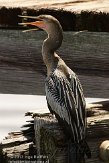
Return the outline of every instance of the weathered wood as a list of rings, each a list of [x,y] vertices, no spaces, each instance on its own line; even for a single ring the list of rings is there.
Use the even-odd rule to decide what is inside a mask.
[[[32,141],[30,137],[25,137],[22,132],[18,131],[20,132],[14,132],[9,134],[7,138],[6,136],[6,139],[3,140],[1,145],[3,149],[4,153],[6,153],[9,158],[13,158],[13,159],[18,156],[25,155],[23,156],[28,156],[30,153],[30,147],[32,151],[34,148],[33,142]]]
[[[11,0],[6,2],[0,1],[0,6],[13,7],[25,7],[37,9],[38,8],[42,8],[40,7],[45,8],[43,7],[47,8],[51,8],[60,9],[60,8],[71,11],[80,12],[84,10],[92,11],[94,10],[99,12],[101,11],[105,12],[109,12],[109,5],[108,0],[100,0],[102,1],[94,0],[95,1],[91,0],[81,1],[82,0],[75,1],[77,0],[65,0],[57,1],[59,0],[52,1],[48,0],[43,2],[44,1],[36,1],[32,0],[28,2],[29,1],[21,0],[17,0],[15,1]]]
[[[10,158],[17,156],[21,158],[23,156],[30,156],[31,154],[38,155],[38,147],[37,145],[40,145],[40,154],[46,156],[48,156],[52,163],[66,163],[68,159],[68,141],[64,134],[62,129],[59,125],[56,119],[49,113],[45,114],[33,113],[29,113],[25,115],[33,116],[34,118],[34,122],[33,120],[24,125],[23,128],[25,127],[28,129],[21,131],[23,132],[16,132],[9,134],[9,136],[2,142],[3,152],[7,152],[7,156]],[[93,103],[91,104],[87,104],[87,112],[91,111],[90,112],[88,119],[87,140],[92,152],[92,158],[90,159],[86,159],[86,163],[91,163],[95,162],[98,163],[102,163],[102,161],[100,161],[98,157],[99,153],[99,147],[102,142],[103,141],[107,139],[108,139],[109,127],[109,101],[102,101],[100,102]],[[36,137],[39,131],[40,137]],[[106,111],[107,114],[103,114],[105,113],[102,111]],[[34,142],[36,144],[35,148]],[[34,127],[35,129],[35,134],[34,131]],[[38,139],[40,139],[39,143]],[[98,116],[95,115],[100,115]]]
[[[1,39],[0,40],[0,50],[1,48],[0,57],[0,93],[7,93],[30,94],[45,94],[44,87],[44,82],[46,74],[46,68],[43,63],[41,55],[41,48],[43,40],[46,36],[46,34],[40,31],[38,32],[22,33],[22,31],[14,30],[0,30]],[[72,69],[78,74],[84,89],[85,96],[92,97],[109,97],[109,77],[108,79],[109,71],[109,56],[108,58],[109,46],[108,47],[109,38],[108,33],[102,33],[84,32],[77,34],[74,32],[64,32],[64,38],[62,46],[58,52],[63,59],[64,59],[68,66]]]
[[[40,125],[40,134],[41,136],[40,141],[41,149],[42,154],[47,154],[50,160],[50,161],[54,163],[67,162],[68,158],[68,141],[64,134],[62,129],[59,125],[55,118],[51,117],[50,120],[48,115],[44,115],[46,116],[40,114],[39,117],[37,114],[33,114],[33,115],[35,118],[35,130],[37,130],[37,127],[36,127],[39,123]],[[102,142],[103,141],[107,139],[108,139],[109,127],[109,101],[106,101],[97,103],[87,105],[87,113],[91,108],[92,112],[97,114],[93,114],[94,116],[88,117],[87,120],[87,126],[88,124],[87,131],[87,140],[91,149],[92,153],[92,157],[91,159],[87,159],[86,157],[86,163],[93,162],[102,163],[101,159],[100,161],[99,158],[99,147]],[[37,120],[39,121],[37,125],[37,121]],[[103,110],[107,112],[103,112]],[[101,111],[102,109],[102,112],[99,112]],[[37,115],[38,116],[38,120],[37,117]],[[36,139],[38,138],[36,137],[35,137]],[[95,116],[98,115],[100,116]],[[44,123],[45,120],[45,125]]]
[[[0,1],[0,27],[7,28],[18,28],[18,25],[17,25],[20,20],[17,15],[36,15],[34,16],[41,14],[49,14],[55,16],[60,22],[61,23],[64,30],[76,31],[80,30],[97,31],[101,32],[106,31],[104,32],[109,32],[109,5],[108,0],[100,0],[102,1],[94,0],[87,0],[83,1],[79,0],[78,1],[74,0],[70,0],[50,1],[51,0],[45,1],[36,1],[32,0],[28,2],[24,0],[9,0],[11,1],[6,1],[4,2]]]
[[[105,101],[103,101],[92,103],[87,103],[86,101],[86,107],[87,117],[96,116],[102,115],[109,114],[109,100]]]
[[[63,133],[63,131],[55,120],[50,124],[49,118],[48,120],[48,124],[44,125],[41,128],[41,133],[40,131],[41,137],[41,152],[47,155],[48,155],[49,158],[51,162],[56,163],[62,162],[63,163],[63,159],[65,163],[66,161],[67,163],[68,155],[68,148],[67,144],[68,140],[67,139]],[[99,147],[102,142],[103,141],[107,139],[108,139],[109,127],[109,115],[100,116],[92,117],[91,117],[87,119],[88,123],[87,136],[87,140],[92,152],[92,157],[91,159],[87,159],[86,157],[86,163],[93,162],[102,163],[101,159],[100,161],[99,158]],[[46,117],[45,120],[46,121],[47,121]],[[37,120],[37,117],[36,118]],[[44,118],[43,119],[44,121]],[[101,132],[102,131],[104,132]]]
[[[20,22],[22,22],[22,19],[17,16],[20,15],[29,15],[36,16],[42,14],[48,14],[53,16],[57,18],[60,22],[64,31],[79,31],[83,30],[101,32],[109,32],[109,12],[98,12],[94,10],[91,11],[87,10],[88,11],[82,10],[81,13],[75,12],[71,10],[67,10],[60,8],[53,8],[55,9],[48,7],[42,7],[44,8],[37,7],[37,9],[31,8],[21,8],[23,7],[15,8],[11,8],[4,7],[0,8],[0,28],[13,29],[18,29],[20,28],[18,24]]]
[[[23,127],[22,125],[23,129],[24,130],[17,132],[13,132],[9,133],[7,137],[5,137],[5,138],[2,142],[2,144],[0,144],[0,149],[2,149],[5,156],[5,160],[6,159],[10,162],[8,163],[15,161],[17,162],[21,161],[28,162],[32,160],[32,161],[36,161],[37,159],[37,152],[36,148],[34,144],[34,136],[35,138],[34,130],[34,122],[35,121],[31,120],[27,122],[29,123],[27,125],[26,123]],[[1,159],[0,157],[0,161],[1,163]],[[26,129],[23,128],[28,128]]]

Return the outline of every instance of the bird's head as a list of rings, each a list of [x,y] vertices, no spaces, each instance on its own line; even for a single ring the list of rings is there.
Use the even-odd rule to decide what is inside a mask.
[[[41,15],[36,17],[34,16],[21,16],[19,17],[26,18],[34,19],[36,20],[32,22],[20,23],[20,25],[28,25],[35,26],[47,32],[48,34],[48,38],[51,38],[51,41],[50,39],[48,40],[50,45],[51,43],[53,48],[53,43],[54,45],[54,49],[52,50],[55,50],[59,48],[62,42],[63,36],[62,32],[62,28],[58,20],[52,16],[50,15]],[[29,31],[31,31],[30,29]]]
[[[57,30],[58,31],[62,30],[62,28],[58,20],[52,16],[50,15],[41,15],[36,17],[32,16],[21,16],[19,17],[25,18],[36,19],[36,21],[23,23],[18,23],[21,25],[28,25],[35,26],[43,30],[44,30],[49,34],[54,33],[52,32]]]

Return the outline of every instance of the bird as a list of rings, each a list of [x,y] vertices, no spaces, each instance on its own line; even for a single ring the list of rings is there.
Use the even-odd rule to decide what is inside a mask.
[[[62,58],[58,55],[56,51],[59,49],[62,43],[63,39],[63,31],[62,27],[60,23],[54,16],[48,15],[41,15],[34,17],[30,16],[26,16],[26,17],[27,18],[36,19],[35,21],[24,23],[20,23],[23,25],[29,25],[37,27],[40,29],[44,30],[47,34],[47,38],[43,41],[42,50],[42,57],[47,69],[47,76],[45,80],[45,90],[48,107],[51,113],[56,117],[66,136],[68,141],[68,146],[69,152],[68,162],[71,163],[81,163],[85,162],[84,155],[85,157],[85,153],[89,159],[91,156],[91,152],[89,147],[86,141],[86,129],[87,125],[86,118],[86,105],[82,86],[78,77],[74,71],[70,69]],[[25,16],[21,16],[21,17],[25,17]]]

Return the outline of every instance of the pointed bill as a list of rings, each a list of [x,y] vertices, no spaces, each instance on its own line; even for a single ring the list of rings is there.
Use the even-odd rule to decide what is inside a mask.
[[[45,27],[46,29],[46,27],[45,23],[41,20],[38,19],[38,17],[30,16],[23,16],[19,15],[19,17],[24,18],[29,18],[36,19],[36,21],[30,22],[17,23],[20,25],[27,26],[29,25],[39,27],[37,28],[28,30],[24,30],[23,32],[33,31],[34,30],[38,30],[38,28],[44,29]]]
[[[42,29],[46,28],[46,26],[43,21],[37,21],[33,22],[30,22],[20,23],[17,24],[25,26],[28,25],[35,26]]]
[[[38,30],[40,29],[36,28],[34,29],[30,29],[22,31],[24,33],[33,31]]]
[[[18,15],[18,17],[31,19],[37,19],[37,16],[28,16]]]

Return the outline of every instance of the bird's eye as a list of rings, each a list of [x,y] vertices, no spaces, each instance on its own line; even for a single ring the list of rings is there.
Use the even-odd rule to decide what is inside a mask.
[[[44,19],[45,21],[49,21],[49,19],[45,17]]]

